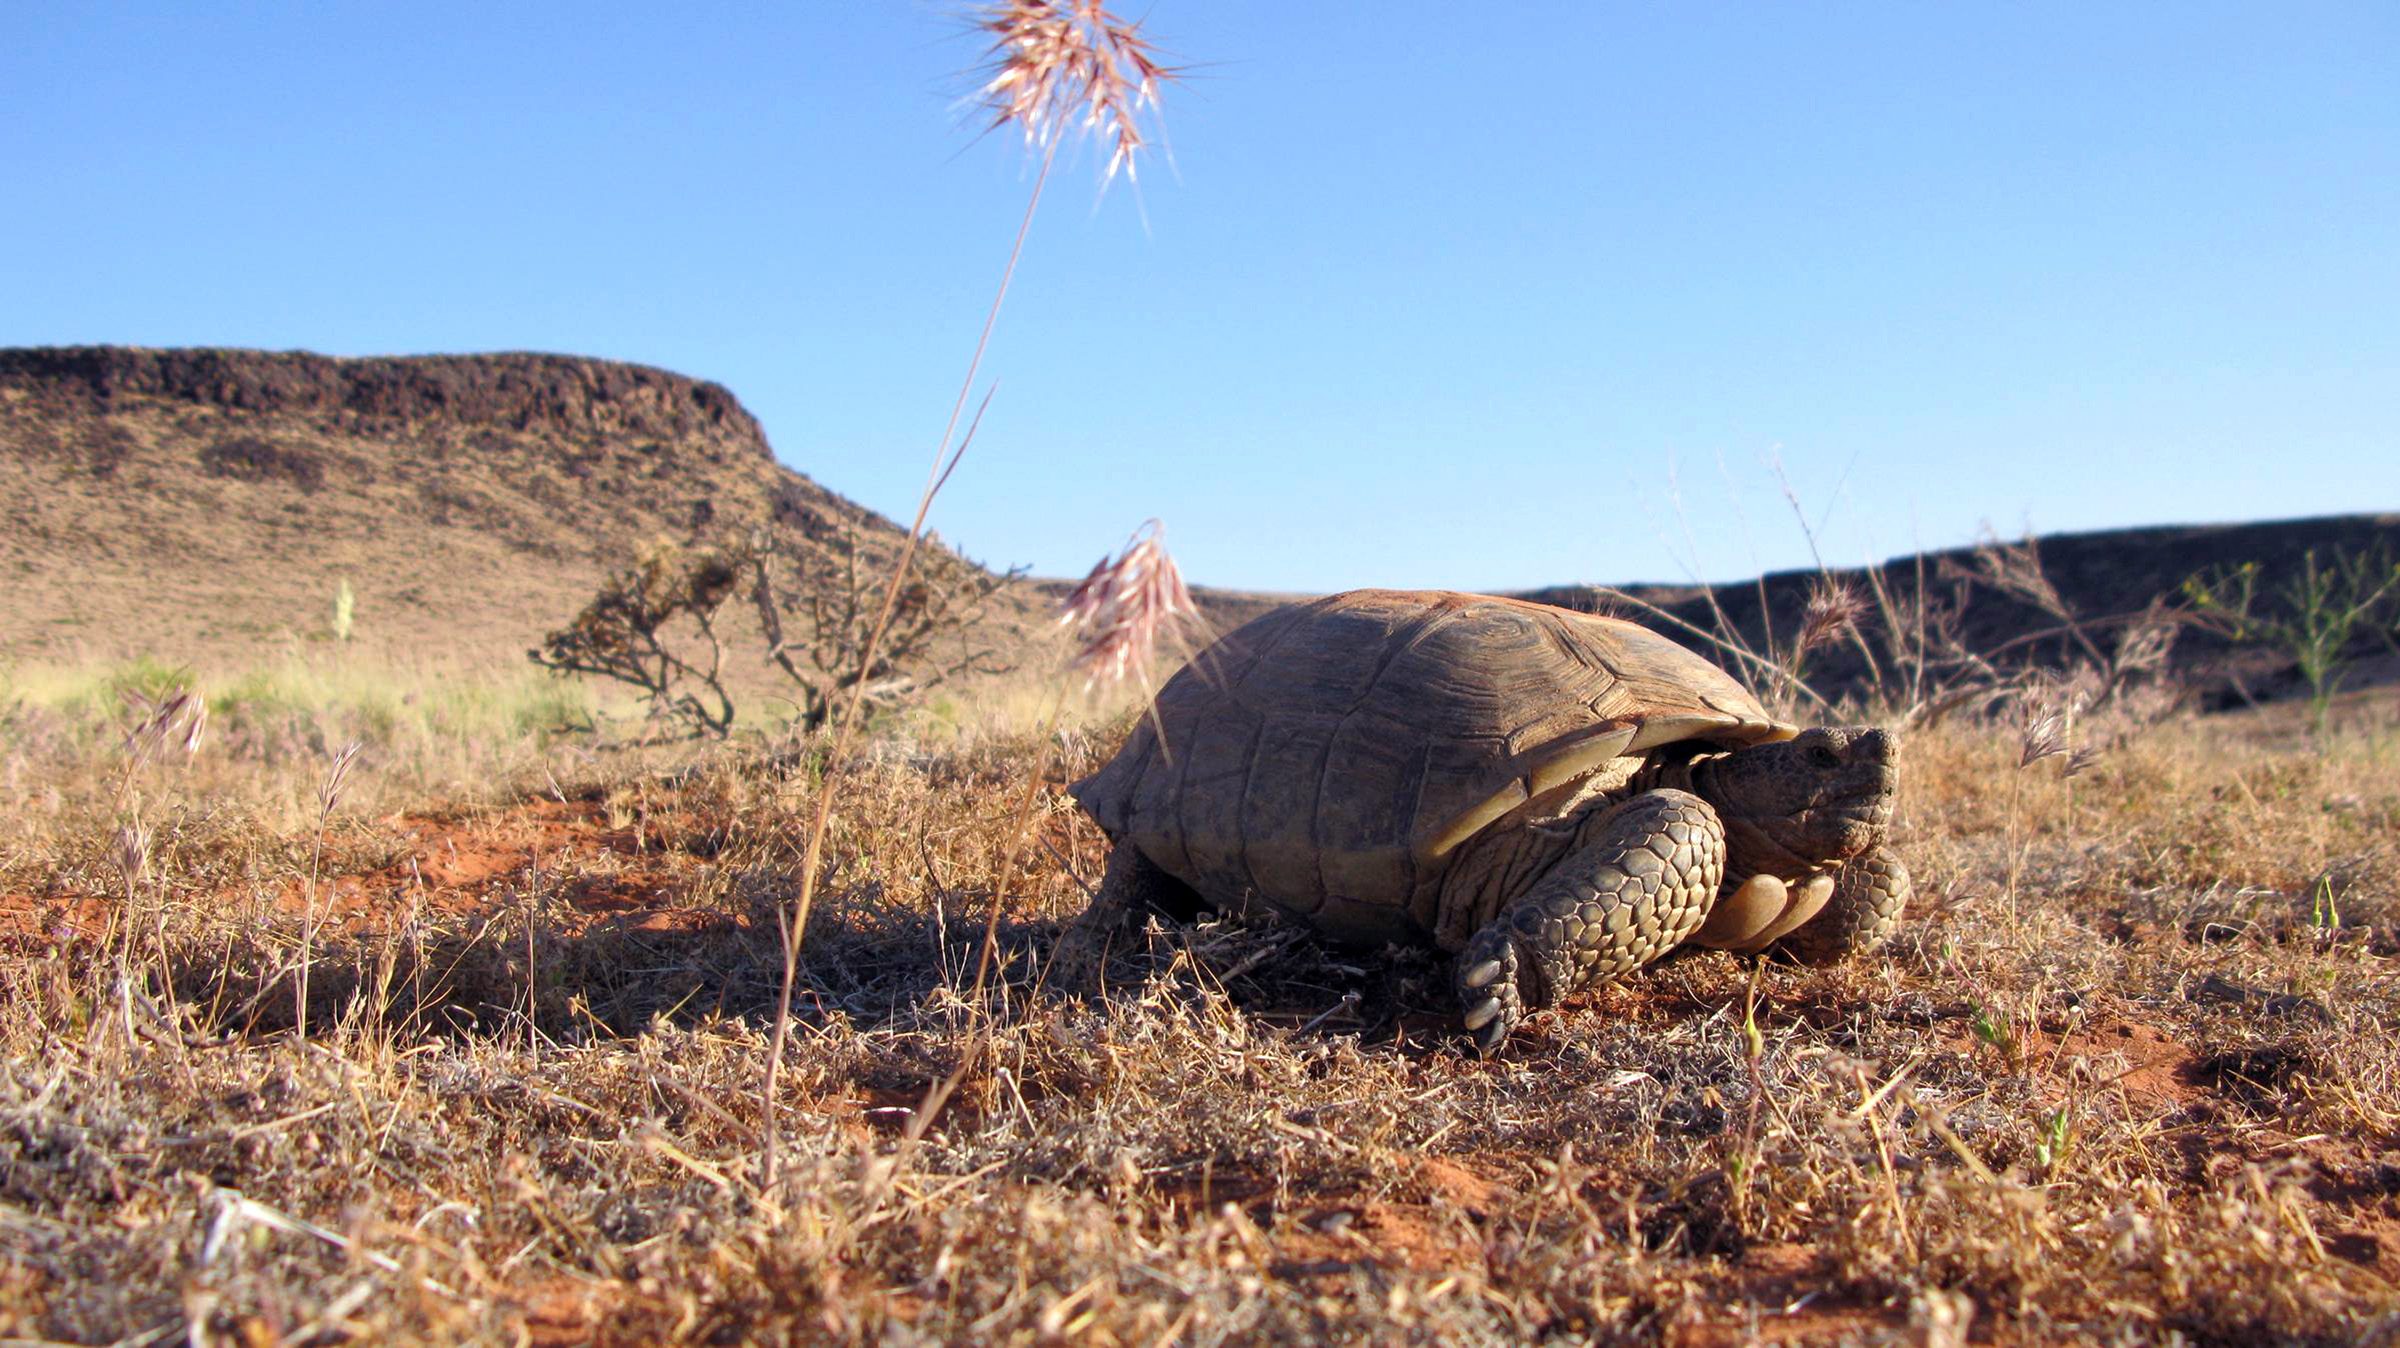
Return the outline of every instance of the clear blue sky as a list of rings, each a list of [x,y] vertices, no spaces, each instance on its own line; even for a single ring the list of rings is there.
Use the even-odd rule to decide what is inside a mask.
[[[2400,508],[2400,4],[1490,5],[1152,0],[1148,31],[1194,73],[1164,110],[1172,157],[1101,197],[1089,155],[1053,188],[986,371],[1001,385],[983,434],[934,515],[941,531],[982,559],[1071,574],[1157,514],[1193,581],[1276,589],[1734,577],[1807,558],[1766,464],[1780,458],[1838,563],[2005,532]],[[980,49],[947,6],[862,0],[760,5],[20,2],[0,7],[0,344],[247,345],[362,354],[533,348],[638,360],[725,382],[759,415],[785,461],[886,514],[907,516],[1031,178],[1019,143],[963,131],[958,101]]]

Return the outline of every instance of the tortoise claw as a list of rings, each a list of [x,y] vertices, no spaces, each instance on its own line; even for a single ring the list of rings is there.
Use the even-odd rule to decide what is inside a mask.
[[[1492,1023],[1475,1033],[1475,1040],[1479,1056],[1489,1057],[1500,1047],[1507,1035],[1509,1027],[1504,1019],[1495,1019]]]
[[[1470,1034],[1479,1056],[1491,1056],[1523,1016],[1518,954],[1506,935],[1495,930],[1480,935],[1475,945],[1462,955],[1454,973],[1464,1029]]]

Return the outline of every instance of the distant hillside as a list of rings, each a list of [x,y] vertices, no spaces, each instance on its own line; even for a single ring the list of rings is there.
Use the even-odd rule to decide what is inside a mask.
[[[756,422],[725,387],[646,367],[568,356],[517,354],[348,359],[302,353],[90,347],[0,350],[0,661],[148,656],[174,661],[243,662],[280,644],[324,640],[336,587],[346,580],[356,594],[355,638],[366,648],[442,666],[511,660],[588,598],[601,574],[651,539],[769,524],[808,528],[845,520],[888,542],[896,528],[776,462]]]
[[[2262,570],[2262,596],[2299,571],[2308,552],[2328,564],[2338,555],[2400,557],[2400,514],[2363,514],[2247,524],[2151,527],[2044,536],[2033,541],[2041,574],[2099,646],[2110,649],[2118,620],[2138,613],[2154,600],[2175,599],[2186,578],[2255,562]],[[1770,636],[1789,642],[1819,575],[1814,571],[1789,571],[1722,585],[1628,583],[1614,587],[1641,604],[1604,598],[1592,584],[1562,585],[1512,593],[1517,597],[1584,611],[1606,611],[1654,627],[1712,655],[1677,626],[1680,622],[1717,634],[1728,624],[1752,650],[1768,650]],[[2041,607],[1979,578],[1978,549],[1962,548],[1893,557],[1880,570],[1903,599],[1923,591],[1936,607],[1954,615],[1960,643],[2007,666],[2068,661],[2072,638],[2057,632],[2062,624]],[[2173,660],[2209,705],[2292,692],[2296,674],[2292,661],[2265,649],[2235,650],[2203,632],[2184,629],[2176,639]],[[1211,625],[1221,633],[1302,595],[1222,590],[1201,586],[1193,594]],[[1829,692],[1858,686],[1866,672],[1863,659],[1847,645],[1812,654],[1808,667],[1811,684]],[[2355,650],[2362,660],[2346,687],[2400,681],[2400,660],[2384,654],[2378,638],[2362,632]],[[1833,578],[1864,589],[1865,572],[1854,568],[1833,571]],[[1668,619],[1642,609],[1642,603],[1664,611]]]
[[[872,558],[900,539],[896,526],[777,463],[755,421],[725,387],[652,368],[571,356],[515,354],[348,359],[301,353],[89,347],[0,350],[0,663],[151,658],[224,668],[329,640],[334,592],[346,581],[356,595],[355,640],[364,652],[444,669],[510,663],[587,601],[603,573],[654,540],[727,536],[760,524],[822,536],[829,523],[857,527]],[[2306,552],[2400,555],[2400,515],[2379,514],[2239,525],[2143,528],[2040,538],[2042,571],[2077,616],[2100,624],[2173,592],[2193,573],[2256,561],[2271,578],[2290,573]],[[2028,639],[2057,624],[2037,606],[1967,577],[1978,565],[1972,548],[1892,559],[1884,573],[1905,591],[1918,584],[1955,616],[1966,646],[2019,658],[2057,658],[2062,638]],[[1625,585],[1631,595],[1712,631],[1711,600],[1754,647],[1794,629],[1815,573],[1787,572],[1726,586]],[[2177,658],[2214,698],[2233,686],[2272,693],[2290,663],[2185,634]],[[1221,632],[1293,596],[1196,589],[1207,618]],[[1032,608],[1068,586],[1047,581],[992,617],[1008,642],[1048,625]],[[1862,672],[1856,653],[1837,647],[1811,659],[1811,681],[1838,689]],[[1582,609],[1599,603],[1588,586],[1552,586],[1523,596]],[[2400,678],[2400,657],[2363,670],[2362,678]]]
[[[2324,566],[2343,556],[2400,559],[2400,514],[2362,514],[2240,524],[2150,527],[2040,536],[2030,544],[2039,573],[2098,647],[2110,651],[2119,625],[2156,601],[2176,601],[2187,578],[2254,563],[2260,570],[2261,611],[2274,607],[2282,581],[2299,573],[2309,552]],[[1922,592],[1936,610],[1950,615],[1960,644],[2004,667],[2072,662],[2076,644],[2055,615],[1983,576],[1979,549],[1969,547],[1895,557],[1880,568],[1888,586],[1905,600]],[[1707,630],[1719,630],[1715,610],[1755,649],[1765,649],[1768,631],[1787,642],[1796,630],[1818,573],[1790,571],[1715,587],[1640,584],[1618,587],[1632,597]],[[2288,693],[2297,677],[2292,661],[2270,650],[2233,648],[2205,632],[2183,627],[2176,637],[2173,660],[2207,705]],[[1855,649],[1840,644],[1811,657],[1811,683],[1828,690],[1855,687],[1867,671]],[[1600,598],[1587,586],[1562,586],[1527,592],[1522,597],[1579,609],[1599,608],[1667,628],[1652,616]],[[2351,686],[2400,677],[2377,635],[2361,631],[2355,649],[2363,662]],[[1865,589],[1863,570],[1834,570],[1833,579]]]

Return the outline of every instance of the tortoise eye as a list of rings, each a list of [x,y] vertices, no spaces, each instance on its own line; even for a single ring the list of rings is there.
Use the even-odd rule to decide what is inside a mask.
[[[1840,766],[1841,758],[1833,749],[1823,745],[1811,747],[1808,753],[1808,760],[1813,766],[1830,769]]]

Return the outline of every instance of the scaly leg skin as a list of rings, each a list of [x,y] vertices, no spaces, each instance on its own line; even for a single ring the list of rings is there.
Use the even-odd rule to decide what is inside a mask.
[[[1158,866],[1129,842],[1119,841],[1112,848],[1099,889],[1090,907],[1068,925],[1053,955],[1051,964],[1053,985],[1072,992],[1098,992],[1109,947],[1139,935],[1147,916],[1154,911],[1176,921],[1191,922],[1203,905],[1198,893]]]
[[[1877,847],[1843,865],[1835,874],[1832,895],[1815,918],[1781,938],[1773,947],[1811,965],[1829,964],[1873,948],[1887,938],[1896,927],[1912,888],[1904,863],[1887,848]]]
[[[1722,823],[1708,803],[1687,792],[1662,788],[1617,804],[1591,826],[1585,842],[1473,934],[1457,961],[1456,983],[1466,1026],[1488,1057],[1528,1010],[1551,1006],[1573,991],[1616,977],[1667,953],[1702,924],[1716,898],[1726,861]]]

